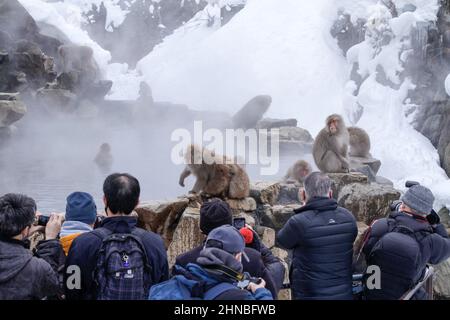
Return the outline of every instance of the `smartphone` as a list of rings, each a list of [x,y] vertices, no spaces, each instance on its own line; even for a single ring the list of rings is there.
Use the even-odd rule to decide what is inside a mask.
[[[239,230],[245,227],[246,223],[246,222],[245,218],[234,218],[233,221],[233,225],[235,228]]]

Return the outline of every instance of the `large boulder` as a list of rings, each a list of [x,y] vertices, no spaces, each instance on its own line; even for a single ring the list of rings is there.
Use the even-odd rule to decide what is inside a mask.
[[[170,268],[174,265],[177,256],[190,250],[200,245],[203,241],[205,237],[202,233],[199,226],[199,220],[200,216],[199,209],[193,208],[188,207],[181,216],[173,234],[172,239],[168,247],[167,254]]]
[[[138,225],[144,229],[152,231],[161,235],[167,248],[172,241],[173,235],[182,215],[189,203],[189,199],[185,198],[177,198],[177,199],[166,201],[152,201],[141,203],[135,210],[138,215]]]
[[[299,205],[291,204],[293,205],[276,205],[272,206],[268,205],[263,205],[259,214],[260,221],[261,225],[269,227],[274,229],[277,231],[281,229],[290,217],[294,215],[293,210],[299,207]]]
[[[300,189],[302,185],[298,183],[280,183],[280,189],[277,201],[276,205],[277,204],[285,204],[283,205],[292,204],[300,204],[299,193]]]
[[[276,234],[274,229],[262,226],[259,226],[255,227],[255,230],[259,236],[262,243],[269,249],[274,247],[275,245],[275,238]]]
[[[250,187],[250,197],[254,198],[258,205],[263,204],[267,204],[274,205],[278,198],[280,190],[280,183],[276,182],[272,182],[258,181],[259,182],[252,183]]]
[[[449,228],[450,226],[450,210],[445,207],[442,208],[442,209],[438,211],[438,214],[440,218],[441,223],[447,228]]]
[[[350,173],[328,173],[329,178],[333,181],[332,187],[333,195],[334,198],[337,199],[341,189],[347,185],[355,183],[366,184],[368,184],[368,177],[365,175],[361,173],[356,172],[352,172]]]
[[[19,120],[24,116],[27,111],[27,108],[19,98],[18,94],[0,93],[0,127],[7,127]]]
[[[267,137],[268,141],[276,137],[279,141],[279,150],[281,154],[293,154],[297,155],[300,154],[311,153],[313,145],[313,139],[310,133],[305,129],[298,127],[291,127],[287,126],[273,129],[267,132]],[[261,131],[260,135],[264,134]],[[276,132],[278,133],[276,136]]]
[[[243,212],[248,213],[252,213],[257,209],[257,205],[255,199],[251,197],[246,197],[248,198],[240,199],[227,199],[226,201],[229,205],[234,215],[237,215]]]
[[[446,260],[438,265],[434,266],[435,270],[435,275],[433,287],[435,295],[437,299],[446,299],[446,300],[450,299],[450,259]]]
[[[390,211],[390,204],[394,201],[400,198],[400,191],[386,185],[353,183],[352,184],[344,186],[339,193],[337,201],[340,206],[344,207],[353,213],[357,221],[362,221],[369,225],[375,220],[387,216]]]

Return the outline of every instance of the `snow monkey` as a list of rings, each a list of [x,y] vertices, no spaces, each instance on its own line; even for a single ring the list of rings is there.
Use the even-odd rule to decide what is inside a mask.
[[[370,149],[371,145],[369,136],[365,130],[361,128],[357,127],[348,127],[349,137],[349,142],[350,148],[349,155],[355,157],[371,158]]]
[[[303,160],[299,160],[294,163],[294,165],[289,168],[284,178],[285,183],[286,182],[290,182],[291,181],[303,183],[307,175],[312,172],[312,168],[310,164],[307,161]]]
[[[329,173],[340,173],[349,172],[348,148],[349,142],[349,134],[342,117],[337,114],[332,114],[326,118],[326,126],[319,133],[314,141],[313,150],[313,155],[316,165],[322,172]]]
[[[241,199],[247,197],[249,193],[250,184],[248,175],[240,165],[236,164],[228,164],[224,161],[228,158],[216,154],[212,151],[192,144],[187,147],[185,157],[186,167],[180,175],[179,182],[180,186],[185,187],[184,181],[188,176],[192,174],[197,178],[193,188],[190,192],[195,193],[203,192],[209,195],[225,198]]]
[[[111,146],[107,143],[103,143],[100,147],[98,152],[94,160],[98,166],[105,169],[109,169],[112,165],[113,161],[113,158],[111,152]]]
[[[98,67],[93,57],[93,49],[87,46],[69,45],[61,45],[58,49],[58,54],[61,60],[62,68],[62,72],[66,73],[72,71],[76,71],[90,74],[89,77],[95,80],[99,72]]]

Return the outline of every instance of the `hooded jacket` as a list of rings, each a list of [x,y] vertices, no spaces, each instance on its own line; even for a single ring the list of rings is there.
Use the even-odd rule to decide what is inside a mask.
[[[294,299],[317,300],[327,299],[336,300],[352,299],[352,265],[353,243],[357,235],[357,225],[354,216],[347,210],[338,206],[336,200],[324,197],[316,197],[308,201],[306,205],[294,211],[295,215],[291,217],[277,235],[277,241],[282,247],[293,250],[293,258],[290,273],[291,288]]]
[[[35,257],[23,241],[11,239],[0,239],[0,300],[21,300],[40,299],[57,295],[60,291],[58,272],[59,265],[61,260],[62,250],[58,240],[41,241],[37,246]]]
[[[62,225],[60,236],[60,242],[64,251],[65,255],[67,255],[71,245],[74,239],[83,233],[92,231],[94,229],[89,225],[79,221],[65,221]]]
[[[215,271],[210,269],[204,269],[218,265],[225,266],[237,272],[241,273],[243,269],[241,262],[237,261],[234,256],[223,250],[215,248],[206,248],[201,251],[196,264],[188,264],[187,270],[204,281],[210,286],[214,286],[222,282],[228,282],[236,284],[236,289],[231,289],[226,291],[214,299],[217,300],[272,300],[272,294],[265,288],[259,288],[253,293],[247,290],[237,287],[237,282],[219,271]]]

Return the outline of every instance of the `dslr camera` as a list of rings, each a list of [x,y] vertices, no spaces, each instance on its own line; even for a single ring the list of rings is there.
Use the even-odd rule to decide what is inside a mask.
[[[238,282],[238,287],[242,289],[247,289],[251,282],[252,283],[259,284],[263,281],[262,280],[261,278],[252,277],[248,272],[244,272],[244,279]]]

